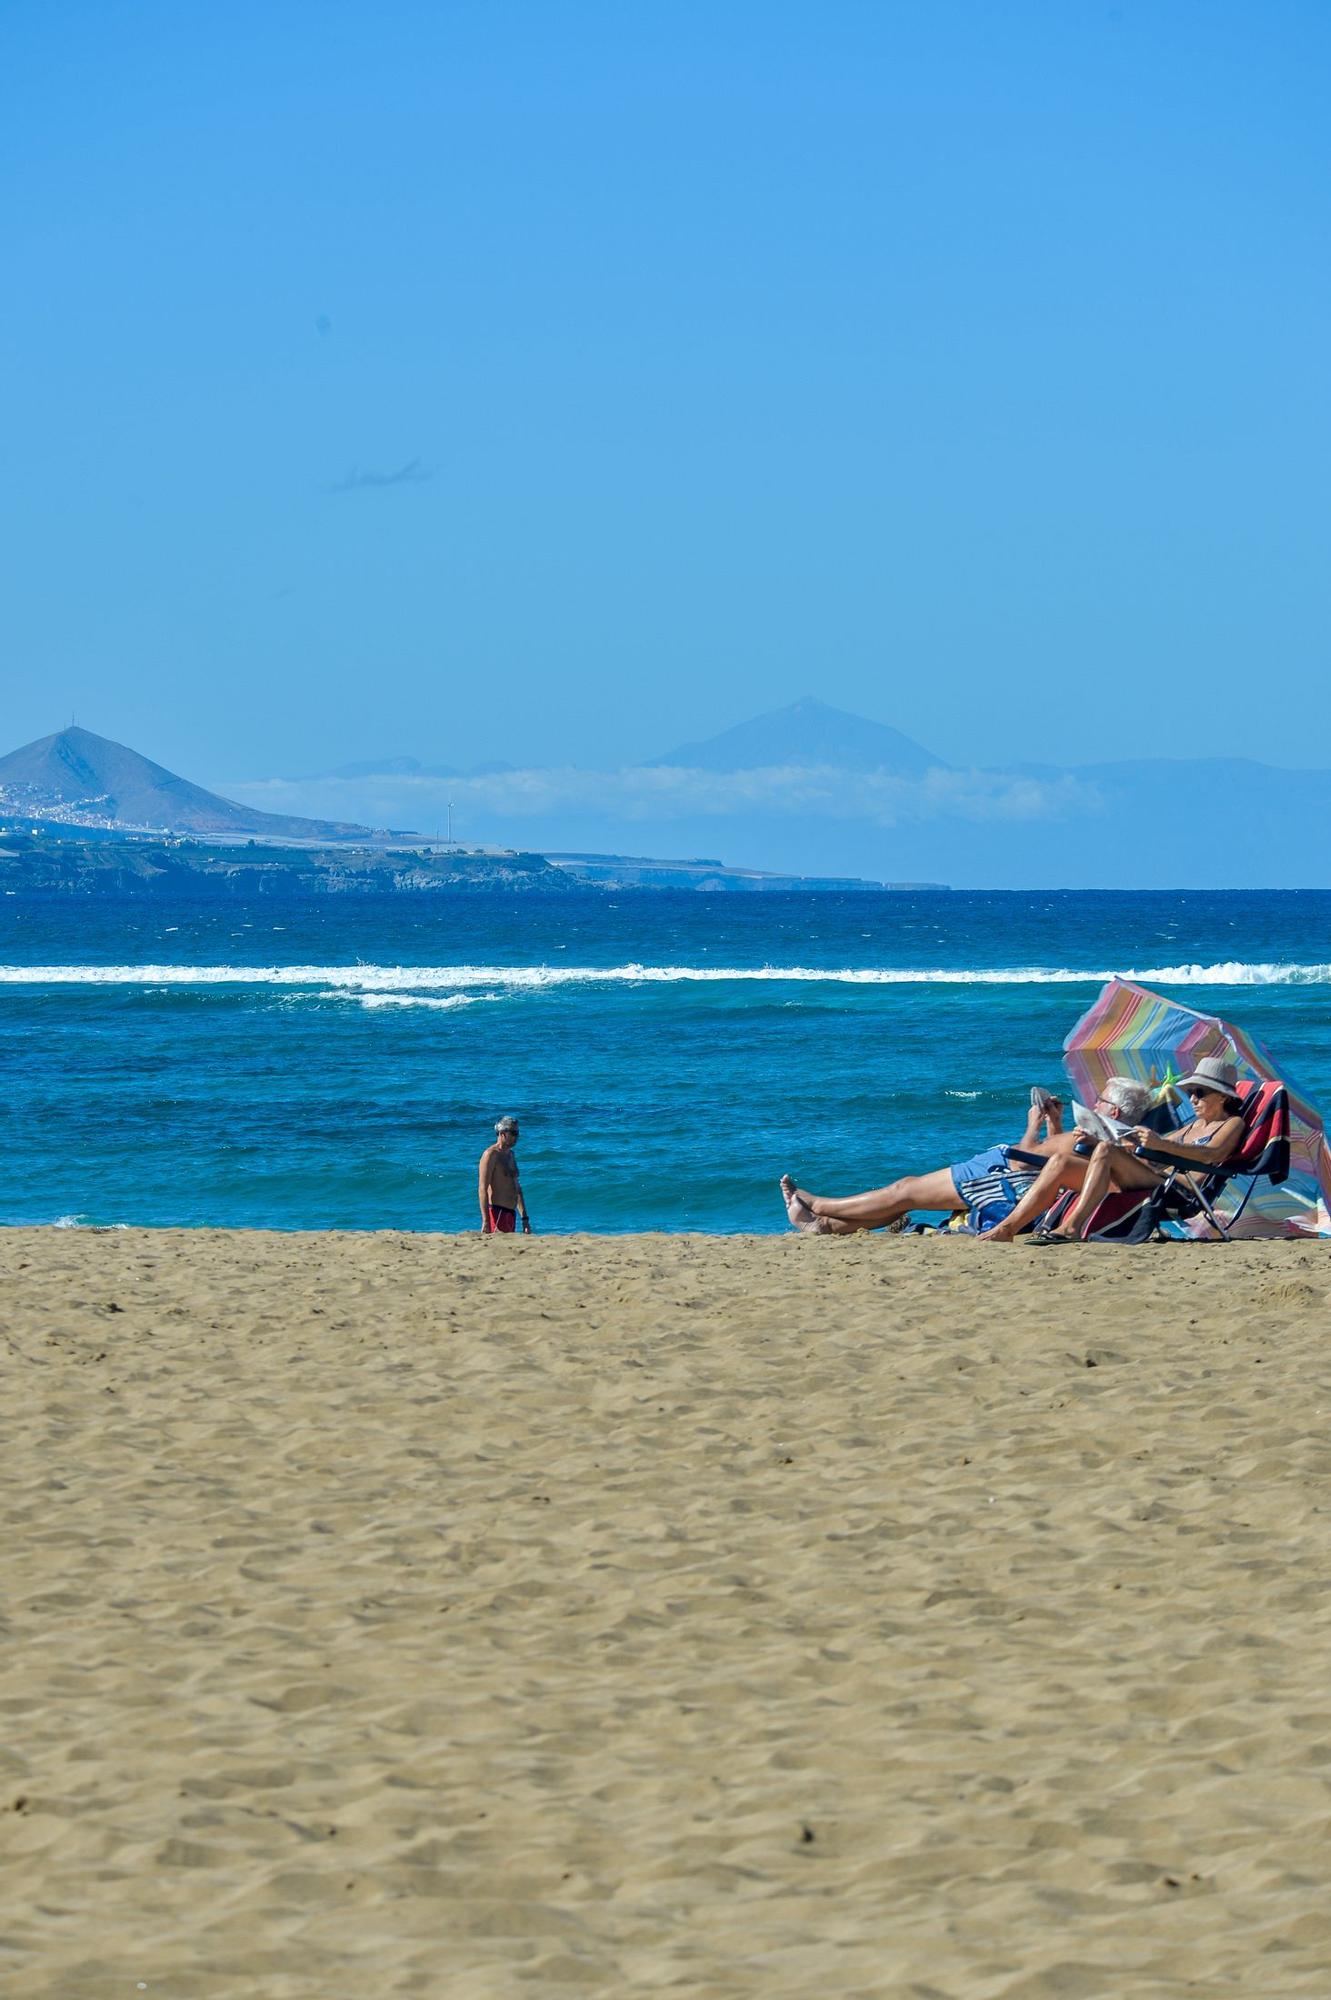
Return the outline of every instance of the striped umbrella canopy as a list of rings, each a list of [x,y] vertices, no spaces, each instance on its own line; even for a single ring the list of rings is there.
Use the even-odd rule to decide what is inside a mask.
[[[1236,1064],[1241,1078],[1283,1083],[1289,1096],[1291,1159],[1289,1178],[1278,1187],[1259,1181],[1235,1231],[1240,1236],[1331,1236],[1331,1156],[1320,1112],[1264,1047],[1237,1027],[1217,1017],[1202,1014],[1126,980],[1111,979],[1065,1039],[1065,1064],[1081,1099],[1092,1104],[1111,1075],[1126,1076],[1154,1086],[1168,1085],[1189,1074],[1203,1056],[1221,1057]],[[1227,1190],[1216,1210],[1223,1218],[1238,1205],[1242,1185]]]

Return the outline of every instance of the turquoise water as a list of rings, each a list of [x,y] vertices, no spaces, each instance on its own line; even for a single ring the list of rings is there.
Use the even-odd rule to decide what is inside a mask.
[[[0,1051],[7,1113],[4,1221],[456,1230],[476,1225],[475,1163],[501,1111],[521,1116],[523,1185],[538,1229],[769,1231],[786,1226],[774,1185],[785,1168],[820,1191],[846,1192],[950,1161],[1018,1132],[1031,1082],[1057,1083],[1062,1037],[1110,972],[1133,972],[1185,1004],[1231,1015],[1272,1046],[1313,1096],[1331,1103],[1331,894],[950,894],[714,896],[652,892],[621,896],[400,898],[160,906],[139,901],[6,898],[0,906]]]

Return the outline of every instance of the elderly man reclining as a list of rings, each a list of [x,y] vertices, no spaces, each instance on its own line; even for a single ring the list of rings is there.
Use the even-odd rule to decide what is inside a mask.
[[[1013,1144],[994,1145],[969,1160],[923,1174],[904,1176],[881,1188],[853,1196],[834,1198],[816,1196],[796,1186],[790,1175],[783,1176],[780,1185],[790,1222],[797,1228],[810,1233],[847,1234],[886,1227],[916,1208],[967,1214],[967,1226],[974,1234],[999,1230],[996,1240],[1011,1240],[1004,1227],[1038,1183],[1080,1186],[1084,1167],[1072,1154],[1079,1134],[1062,1130],[1062,1102],[1044,1090],[1033,1090],[1026,1128],[1015,1149],[1041,1156],[1047,1163],[1044,1169],[1013,1160]],[[1134,1121],[1143,1118],[1153,1097],[1149,1088],[1125,1077],[1112,1077],[1096,1105],[1111,1117]],[[1033,1214],[1027,1204],[1022,1224]]]
[[[1163,1168],[1137,1157],[1137,1146],[1202,1171],[1229,1159],[1242,1141],[1243,1125],[1236,1067],[1222,1058],[1201,1058],[1194,1072],[1176,1086],[1192,1103],[1194,1117],[1163,1136],[1139,1124],[1115,1141],[1100,1140],[1086,1157],[1051,1158],[1008,1216],[988,1233],[986,1240],[999,1243],[1011,1241],[1047,1210],[1063,1188],[1081,1190],[1058,1228],[1037,1230],[1033,1241],[1051,1245],[1076,1241],[1109,1191],[1148,1188],[1163,1179]]]

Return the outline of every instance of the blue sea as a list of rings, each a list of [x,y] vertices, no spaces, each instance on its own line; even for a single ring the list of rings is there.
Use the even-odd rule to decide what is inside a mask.
[[[638,892],[613,895],[358,898],[166,906],[134,900],[5,897],[0,903],[0,1051],[7,1118],[0,1216],[5,1222],[442,1230],[476,1227],[475,1164],[501,1112],[520,1116],[523,1185],[537,1230],[769,1232],[786,1227],[775,1183],[785,1169],[819,1192],[849,1192],[965,1156],[996,1139],[1018,1136],[1031,1083],[1059,1084],[1062,1038],[1111,972],[1130,973],[1186,1004],[1233,1017],[1270,1045],[1314,1098],[1331,1105],[1331,893],[1040,893],[740,894]]]

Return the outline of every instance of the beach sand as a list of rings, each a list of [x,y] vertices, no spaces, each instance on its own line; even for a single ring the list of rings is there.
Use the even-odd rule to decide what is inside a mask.
[[[534,1238],[13,1231],[0,1240],[5,1378],[0,1983],[10,2000],[202,2000],[643,1993],[1030,2000],[1331,1994],[1331,1256],[1321,1244],[1005,1250],[919,1239]]]

